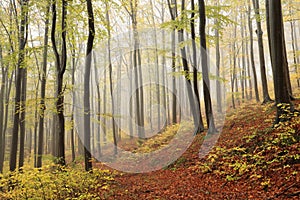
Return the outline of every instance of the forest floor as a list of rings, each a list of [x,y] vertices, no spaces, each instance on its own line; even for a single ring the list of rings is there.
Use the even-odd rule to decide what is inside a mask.
[[[93,173],[85,172],[83,161],[79,156],[77,162],[68,162],[67,166],[55,165],[50,157],[45,156],[42,169],[33,168],[29,161],[21,170],[0,174],[0,199],[111,199],[123,200],[132,199],[158,199],[163,200],[174,199],[217,200],[229,199],[233,200],[260,199],[268,200],[277,199],[300,199],[300,116],[298,112],[287,114],[292,118],[276,127],[272,127],[275,115],[276,109],[273,103],[262,105],[255,103],[242,104],[236,109],[231,109],[226,114],[226,120],[222,131],[218,134],[207,135],[203,133],[194,137],[190,146],[176,161],[160,170],[144,173],[126,173],[109,168],[105,163],[93,162]],[[176,137],[179,125],[168,126],[164,132],[143,141],[131,139],[123,139],[118,145],[123,149],[135,152],[151,152],[165,146],[173,139],[177,140],[180,144],[186,142],[186,138]],[[183,137],[192,134],[192,129],[189,124],[182,123],[184,130]],[[295,100],[294,105],[299,112],[300,108],[300,100]],[[212,146],[207,156],[204,152]],[[147,167],[149,163],[144,163],[143,167]]]
[[[283,123],[275,129],[272,126],[275,114],[275,107],[271,104],[265,105],[253,104],[245,104],[227,114],[226,121],[220,136],[215,135],[210,138],[213,142],[214,137],[219,137],[217,143],[210,153],[203,158],[199,159],[199,150],[203,141],[204,133],[196,136],[192,144],[186,152],[175,162],[166,168],[160,170],[147,173],[134,174],[130,173],[117,173],[112,184],[109,189],[109,194],[108,199],[226,199],[299,199],[300,193],[300,121],[299,117],[293,117],[291,121]],[[300,110],[300,100],[294,102],[296,109]],[[95,163],[96,166],[106,168],[101,164]]]

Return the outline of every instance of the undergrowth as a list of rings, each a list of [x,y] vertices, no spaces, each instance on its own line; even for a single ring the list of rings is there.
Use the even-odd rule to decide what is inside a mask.
[[[47,165],[40,169],[31,168],[26,166],[19,171],[5,174],[6,175],[0,175],[0,199],[101,199],[106,198],[109,194],[109,186],[114,179],[114,173],[107,170],[94,169],[91,173],[87,173],[81,168],[63,167],[52,164],[53,165]]]
[[[288,181],[293,179],[294,181],[296,176],[299,176],[298,171],[300,163],[300,157],[299,153],[300,147],[300,120],[299,116],[294,116],[290,121],[280,122],[279,125],[274,128],[265,128],[262,130],[256,130],[251,133],[247,133],[237,145],[229,147],[223,146],[216,146],[210,154],[206,158],[205,162],[199,162],[194,168],[204,173],[213,173],[224,177],[228,181],[235,181],[243,178],[252,181],[258,181],[263,189],[268,189],[272,184],[272,178],[275,173],[279,173],[284,180]]]

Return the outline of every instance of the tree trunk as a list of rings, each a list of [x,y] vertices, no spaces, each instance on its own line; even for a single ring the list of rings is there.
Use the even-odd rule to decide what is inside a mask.
[[[97,126],[96,131],[97,129],[96,135],[97,133],[96,142],[96,152],[97,152],[100,157],[102,153],[101,150],[101,128],[100,124],[101,118],[100,112],[101,114],[101,101],[100,86],[99,79],[98,75],[97,62],[96,54],[94,53],[93,52],[94,68],[94,76],[96,84],[97,100],[97,113],[96,111],[97,119]]]
[[[176,37],[175,29],[173,29],[172,34],[172,45],[171,49],[172,53],[172,75],[172,123],[175,124],[177,123],[177,98],[176,81],[175,73],[176,71],[176,54],[175,50],[176,44],[176,40],[175,35]],[[168,0],[168,4],[171,16],[172,21],[176,21],[174,20],[178,17],[177,10],[177,1],[175,0]]]
[[[246,57],[245,40],[245,32],[244,25],[245,21],[244,17],[244,13],[242,13],[241,16],[241,23],[242,21],[241,28],[241,37],[243,38],[242,41],[242,72],[241,74],[242,86],[244,86],[243,91],[243,97],[246,97],[247,100],[248,98],[248,88],[246,76],[246,60],[245,55]],[[245,93],[245,96],[244,95]]]
[[[215,22],[215,26],[216,26],[215,30],[216,50],[216,74],[217,78],[216,82],[217,98],[217,110],[220,114],[222,111],[222,100],[220,78],[221,80],[220,73],[220,35],[219,31],[220,27],[219,21],[216,17]],[[217,7],[219,3],[218,0],[216,1],[216,5]]]
[[[90,106],[90,73],[91,69],[92,53],[94,37],[95,33],[94,20],[94,18],[92,0],[87,0],[88,22],[89,32],[87,44],[86,55],[85,64],[84,85],[84,150],[85,166],[85,170],[87,171],[91,171],[92,169],[91,150],[91,126],[90,117],[91,113]]]
[[[169,119],[167,113],[169,113],[169,110],[167,105],[166,94],[167,89],[165,89],[169,87],[167,87],[166,74],[166,59],[165,55],[162,55],[161,61],[162,69],[161,77],[162,81],[162,95],[163,107],[165,110],[165,121],[163,125],[163,130],[165,129],[169,121]],[[162,9],[161,20],[162,25],[165,21],[165,9],[164,4],[165,3],[161,2]],[[161,50],[165,51],[166,47],[165,40],[166,42],[165,30],[162,30],[162,39],[163,49]]]
[[[137,7],[138,1],[134,1],[132,0],[130,2],[131,12],[130,14],[131,16],[133,30],[134,44],[133,61],[135,78],[134,76],[136,92],[136,115],[138,128],[138,132],[139,138],[145,138],[144,125],[144,110],[143,99],[142,78],[141,61],[141,57],[139,47],[139,36],[137,28]]]
[[[118,152],[117,147],[117,133],[115,121],[115,116],[114,118],[115,112],[115,107],[114,109],[115,104],[113,92],[112,72],[112,67],[111,50],[111,40],[110,23],[110,19],[108,2],[106,2],[106,18],[108,26],[108,41],[107,46],[108,54],[109,72],[109,79],[110,91],[112,110],[112,123],[113,133],[114,151],[114,155],[117,155]]]
[[[186,47],[185,46],[180,48],[182,62],[184,74],[184,76],[186,83],[187,90],[190,106],[192,112],[194,124],[195,131],[194,129],[194,135],[198,134],[200,130],[199,127],[200,127],[199,120],[200,115],[199,114],[199,107],[197,107],[196,101],[192,88],[191,81],[189,77],[189,73],[190,73],[188,65],[186,49]],[[182,28],[181,27],[178,31],[178,42],[180,43],[184,42],[184,29]],[[181,11],[182,12],[184,12],[185,8],[185,0],[182,0]],[[181,95],[178,96],[182,96],[182,93]]]
[[[21,102],[22,80],[24,77],[24,72],[25,48],[27,41],[28,11],[28,0],[22,0],[21,3],[21,17],[19,39],[19,51],[18,55],[17,72],[16,76],[15,93],[15,100],[14,117],[12,133],[12,138],[10,156],[10,171],[14,171],[16,169],[17,161],[17,148],[18,144],[19,126],[20,120]]]
[[[155,58],[156,74],[155,72],[156,80],[156,101],[158,102],[156,102],[158,106],[157,107],[157,129],[160,133],[161,127],[161,121],[160,117],[161,113],[160,98],[161,94],[160,89],[160,77],[159,62],[158,51],[157,36],[156,25],[154,15],[155,15],[154,11],[153,4],[152,0],[150,0],[151,7],[152,11],[152,22],[154,25],[154,33],[155,51]]]
[[[43,56],[43,65],[41,85],[41,90],[40,88],[41,94],[40,106],[39,119],[39,131],[38,135],[39,140],[38,143],[37,158],[36,167],[38,168],[42,167],[42,159],[44,144],[44,113],[46,108],[45,107],[45,103],[46,83],[47,65],[48,51],[48,47],[49,35],[48,37],[49,29],[49,15],[51,6],[50,3],[47,7],[45,25],[44,43]]]
[[[300,85],[298,73],[298,68],[299,60],[296,52],[298,51],[297,36],[297,35],[296,31],[294,27],[295,27],[295,21],[293,20],[290,21],[291,34],[292,44],[293,58],[293,62],[295,69],[296,79],[298,87],[300,87]],[[292,12],[290,7],[289,10],[289,14],[292,15]]]
[[[56,151],[56,163],[61,165],[65,165],[65,146],[64,142],[65,138],[65,130],[64,107],[64,98],[63,79],[66,68],[67,60],[66,37],[66,27],[67,7],[68,5],[67,0],[62,1],[62,31],[61,35],[62,41],[62,48],[61,55],[59,55],[56,42],[56,35],[55,37],[56,29],[57,12],[56,9],[56,0],[52,2],[52,9],[53,15],[52,24],[51,39],[56,61],[56,99],[57,97],[56,105],[56,133],[54,139],[57,143],[55,151]]]
[[[73,85],[72,92],[72,103],[73,101],[72,108],[71,119],[72,127],[70,131],[71,133],[71,146],[72,158],[72,162],[76,161],[75,160],[76,155],[75,152],[75,126],[74,115],[75,109],[76,95],[74,87],[75,83],[75,76],[76,66],[76,62],[75,55],[76,57],[75,51],[75,47],[73,46],[71,47],[72,59],[72,87]],[[75,40],[75,38],[71,38],[74,40]]]
[[[205,5],[204,0],[198,0],[199,12],[199,18],[200,22],[199,29],[200,34],[201,60],[202,67],[203,85],[204,96],[205,106],[206,117],[208,126],[208,133],[213,133],[217,132],[215,125],[213,112],[212,107],[210,91],[210,84],[209,75],[208,64],[206,46],[206,35],[205,30],[206,24]]]
[[[251,16],[251,7],[250,0],[248,0],[248,22],[250,38],[250,58],[252,69],[254,81],[254,87],[256,99],[257,102],[261,101],[259,99],[258,85],[257,82],[257,78],[255,65],[254,56],[253,39],[253,32]]]
[[[8,76],[7,70],[9,69],[5,68],[3,61],[3,56],[2,47],[0,44],[0,58],[2,77],[0,91],[0,173],[4,172],[3,171],[3,166],[4,160],[2,157],[3,152],[4,154],[5,148],[5,142],[4,144],[5,139],[4,124],[4,115],[5,91],[5,87],[7,80],[7,74]]]
[[[283,33],[282,18],[281,1],[276,1],[272,0],[268,2],[269,8],[269,15],[270,35],[269,39],[270,41],[272,60],[274,81],[275,97],[276,101],[277,109],[275,124],[281,121],[288,120],[288,117],[293,108],[292,104],[290,100],[290,96],[288,92],[287,83],[285,80],[285,62],[286,57],[284,49]]]
[[[25,145],[25,141],[26,123],[26,98],[27,80],[27,68],[24,68],[22,81],[21,100],[21,110],[22,108],[20,115],[20,141],[19,160],[19,168],[22,168],[24,164],[24,156],[25,152],[24,151]]]
[[[250,61],[249,46],[249,42],[247,39],[245,42],[245,55],[247,56],[246,61],[247,59],[247,76],[249,87],[249,99],[252,100],[253,96],[253,90],[251,76],[251,70]],[[247,28],[246,27],[246,23],[244,28],[245,32],[245,37],[248,38]]]
[[[252,0],[253,6],[254,8],[257,27],[256,34],[257,32],[258,42],[259,53],[260,65],[261,77],[263,93],[263,104],[272,101],[269,95],[268,91],[268,87],[266,74],[265,63],[264,53],[263,38],[263,32],[261,26],[261,19],[259,11],[260,7],[259,6],[259,1],[257,0]]]
[[[199,133],[204,131],[204,126],[201,112],[201,108],[199,92],[198,87],[198,66],[196,41],[195,24],[195,5],[194,0],[192,0],[191,3],[191,8],[193,12],[192,11],[191,18],[191,30],[192,44],[193,56],[192,60],[193,78],[193,87],[195,95],[196,101],[195,103],[197,104],[196,106],[199,110],[199,118],[198,116],[199,122],[198,134]]]

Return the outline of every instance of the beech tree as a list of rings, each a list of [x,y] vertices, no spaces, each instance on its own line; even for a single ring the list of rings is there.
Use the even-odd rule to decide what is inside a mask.
[[[204,127],[202,118],[201,109],[200,99],[198,85],[198,69],[197,50],[196,41],[195,22],[195,4],[194,0],[192,0],[191,3],[191,9],[193,10],[191,16],[191,28],[192,46],[193,54],[192,59],[193,77],[193,87],[195,95],[196,101],[196,105],[198,109],[199,107],[199,129],[198,131],[199,133],[204,131]],[[201,52],[200,54],[202,55]],[[220,100],[219,98],[218,100]]]
[[[172,76],[172,91],[173,89],[172,98],[172,123],[175,124],[177,123],[177,107],[176,109],[177,104],[176,93],[177,95],[176,84],[176,80],[175,76]],[[172,49],[171,47],[172,55],[172,72],[175,73],[176,71],[176,54],[175,50],[176,46],[176,26],[174,27],[172,31]],[[170,12],[171,16],[171,20],[174,21],[178,17],[177,8],[177,1],[175,0],[168,0],[168,5]]]
[[[61,54],[59,54],[58,48],[56,40],[57,36],[56,34],[57,12],[57,0],[52,1],[52,23],[51,38],[53,50],[55,55],[56,65],[56,118],[55,127],[56,131],[53,142],[54,144],[54,157],[56,158],[56,162],[61,165],[65,165],[65,129],[64,106],[64,90],[63,86],[64,74],[66,70],[67,58],[66,33],[67,31],[67,25],[66,21],[68,1],[66,0],[62,0],[62,4],[61,27]]]
[[[43,59],[43,68],[41,74],[41,89],[40,87],[41,95],[40,106],[39,123],[38,140],[37,161],[34,165],[38,168],[42,166],[42,159],[44,144],[44,121],[45,115],[44,117],[45,109],[45,103],[46,83],[47,66],[48,54],[48,49],[49,35],[48,37],[50,20],[49,19],[51,5],[49,2],[49,6],[48,4],[46,10],[45,29],[44,40]]]
[[[91,126],[90,117],[91,112],[90,103],[90,75],[91,67],[92,55],[93,43],[95,35],[94,18],[92,1],[91,0],[87,0],[88,23],[89,32],[87,45],[86,54],[85,66],[84,85],[84,137],[84,148],[85,166],[85,170],[87,171],[91,171],[92,169],[91,152],[90,154],[91,149],[90,145],[91,130],[90,124]]]
[[[205,5],[204,0],[198,0],[199,12],[199,21],[200,19],[199,31],[200,35],[201,59],[203,82],[204,99],[205,103],[205,108],[207,123],[209,131],[209,133],[214,133],[217,131],[215,127],[214,117],[213,113],[212,106],[210,91],[210,84],[208,66],[207,56],[206,47],[206,35],[205,30],[206,22]]]
[[[273,74],[274,79],[275,99],[277,108],[277,112],[275,122],[275,124],[288,119],[290,112],[295,111],[291,102],[290,97],[288,90],[288,86],[285,73],[286,73],[285,66],[287,55],[286,57],[285,44],[283,38],[283,33],[284,31],[282,21],[282,15],[281,0],[268,0],[269,12],[269,17],[270,35],[269,35],[271,54]]]
[[[259,8],[260,10],[259,1],[260,0],[252,0],[255,13],[255,16],[257,28],[256,32],[258,39],[259,58],[260,62],[260,68],[261,78],[263,93],[263,103],[267,103],[271,101],[272,101],[269,95],[268,88],[268,84],[266,74],[265,60],[264,53],[263,37],[263,33],[261,25],[261,18]]]
[[[19,50],[18,55],[17,70],[16,74],[15,91],[15,100],[14,117],[12,134],[12,138],[10,156],[10,171],[14,171],[16,169],[17,159],[17,152],[19,133],[20,119],[20,115],[22,108],[21,99],[22,95],[21,94],[23,93],[22,86],[24,86],[23,81],[23,80],[25,76],[25,49],[27,41],[28,29],[28,0],[23,0],[20,2],[21,10],[21,14],[19,34]]]
[[[292,91],[300,84],[299,73],[299,27],[297,6],[300,0],[277,1],[265,0],[266,12],[262,14],[259,0],[230,1],[178,0],[153,0],[145,1],[133,0],[111,1],[105,0],[97,2],[90,0],[84,2],[77,0],[42,0],[38,1],[22,0],[1,0],[0,5],[0,98],[0,171],[21,169],[27,162],[40,169],[51,153],[56,164],[65,165],[68,160],[76,161],[75,157],[84,156],[85,170],[92,171],[92,153],[98,158],[110,151],[108,147],[114,142],[114,154],[130,139],[132,143],[143,143],[149,139],[138,140],[158,133],[163,134],[169,130],[169,125],[173,127],[194,122],[198,129],[187,134],[199,133],[208,128],[208,133],[215,133],[221,117],[227,109],[236,108],[250,102],[255,91],[256,100],[265,102],[275,97],[277,110],[275,123],[289,119],[294,111]],[[127,106],[121,96],[124,90],[133,95],[129,103],[130,117],[129,121],[124,121],[122,106]],[[263,31],[266,17],[270,56],[265,53]],[[75,114],[78,110],[76,103],[84,103],[82,117]],[[128,91],[118,86],[122,85],[125,75],[129,80]],[[267,81],[274,81],[275,95],[268,88]],[[95,44],[101,44],[99,51],[103,50],[100,54],[92,53]],[[271,60],[274,80],[267,76]],[[79,129],[85,131],[82,138],[75,134]],[[232,107],[225,107],[225,100],[232,100]],[[83,84],[84,97],[80,99],[81,90]],[[216,69],[212,63],[216,59]],[[151,33],[148,28],[154,28]]]

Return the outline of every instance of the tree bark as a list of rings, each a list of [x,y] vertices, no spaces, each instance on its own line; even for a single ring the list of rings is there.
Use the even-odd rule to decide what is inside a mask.
[[[277,108],[275,123],[276,124],[282,121],[288,120],[289,113],[293,111],[293,108],[288,91],[288,87],[285,76],[285,62],[286,57],[284,49],[283,32],[282,19],[281,0],[276,1],[272,0],[268,2],[269,8],[269,15],[270,35],[269,39],[270,41],[271,51],[273,70],[274,81],[275,97]]]
[[[113,133],[114,151],[114,155],[117,155],[118,151],[117,146],[117,133],[115,120],[114,116],[115,112],[115,107],[114,109],[115,104],[113,92],[112,72],[112,68],[111,49],[111,43],[110,18],[109,11],[108,2],[106,2],[106,18],[108,26],[108,41],[107,46],[108,54],[109,72],[109,79],[110,91],[112,110],[112,125]]]
[[[2,46],[0,44],[0,58],[2,77],[1,81],[0,94],[0,173],[4,172],[3,171],[3,166],[4,160],[2,157],[3,152],[4,154],[5,146],[5,140],[4,123],[4,116],[5,90],[5,86],[7,81],[8,69],[4,67],[3,56]]]
[[[253,39],[253,32],[251,16],[251,7],[250,0],[248,0],[248,23],[250,38],[250,58],[253,75],[254,81],[254,87],[256,99],[257,102],[261,101],[259,99],[258,85],[257,82],[256,68],[255,65],[254,56]]]
[[[101,99],[100,86],[98,74],[97,63],[98,65],[96,55],[97,54],[93,53],[94,67],[95,72],[94,75],[95,80],[96,84],[97,100],[97,113],[96,111],[97,119],[97,129],[96,135],[97,133],[96,142],[96,150],[99,156],[101,156],[102,152],[101,151],[101,128],[100,124],[101,118],[100,112],[101,114]]]
[[[92,55],[93,43],[95,34],[94,19],[92,0],[87,0],[88,23],[88,24],[89,30],[86,52],[85,66],[84,83],[84,150],[85,166],[85,170],[87,171],[91,171],[92,169],[91,150],[91,126],[90,117],[91,113],[90,106],[90,75],[91,67]]]
[[[209,74],[208,63],[206,47],[206,35],[205,31],[206,23],[205,5],[204,0],[198,0],[199,12],[199,18],[200,22],[199,29],[200,34],[201,58],[202,71],[203,81],[203,88],[204,94],[205,108],[206,116],[208,127],[208,133],[213,133],[217,132],[215,125],[213,112],[212,107],[210,91],[210,85]]]
[[[14,118],[12,134],[12,138],[10,156],[10,171],[14,171],[16,169],[17,161],[17,148],[18,144],[19,128],[20,120],[21,102],[22,80],[24,77],[24,72],[25,48],[27,41],[28,11],[28,0],[22,0],[21,3],[21,18],[19,36],[19,51],[18,55],[17,72],[16,76],[15,93],[15,99]]]
[[[65,138],[65,130],[64,107],[64,97],[63,80],[67,62],[66,36],[66,28],[67,7],[68,5],[67,0],[62,0],[62,13],[61,20],[62,34],[61,32],[62,46],[61,55],[59,55],[56,42],[56,35],[55,37],[56,29],[57,12],[56,7],[56,0],[52,1],[52,9],[53,15],[52,22],[51,39],[56,61],[56,113],[56,133],[54,136],[54,141],[57,141],[57,143],[55,151],[56,163],[61,165],[65,165],[65,146],[64,142]]]
[[[175,29],[176,31],[175,27],[172,31],[171,47],[172,55],[172,78],[172,123],[175,124],[177,123],[177,98],[176,81],[175,73],[176,71],[176,54],[175,50],[176,42],[176,36]],[[171,16],[172,21],[176,21],[174,20],[178,17],[177,8],[177,1],[175,0],[168,0],[168,4]]]
[[[201,108],[199,92],[198,85],[198,71],[197,52],[196,42],[195,23],[195,4],[194,0],[191,0],[191,7],[192,11],[191,18],[191,28],[192,46],[193,56],[192,60],[193,78],[193,87],[195,95],[196,101],[195,103],[197,104],[196,107],[198,108],[199,112],[199,118],[198,116],[199,122],[198,122],[199,124],[198,133],[203,132],[204,130],[204,126],[201,112]]]
[[[298,68],[299,60],[296,52],[298,51],[297,36],[297,35],[296,31],[294,27],[295,27],[295,20],[293,19],[291,20],[290,21],[291,35],[292,43],[293,59],[293,63],[295,68],[296,80],[298,87],[300,87],[300,84],[298,72]],[[292,15],[291,7],[289,7],[289,14]]]
[[[257,0],[252,0],[255,14],[255,16],[257,27],[256,34],[257,32],[258,42],[259,53],[260,65],[261,77],[263,93],[263,104],[266,103],[270,102],[272,101],[269,95],[268,88],[266,73],[265,64],[264,52],[263,37],[263,32],[261,26],[261,19],[259,11],[260,7],[259,6],[259,1]]]
[[[47,6],[46,16],[45,25],[44,44],[43,55],[43,65],[41,85],[40,91],[41,91],[40,109],[39,118],[39,124],[38,143],[37,158],[36,167],[38,168],[42,167],[42,159],[44,144],[44,121],[45,103],[46,84],[47,78],[46,80],[47,68],[48,48],[49,35],[48,37],[49,30],[49,17],[51,5],[49,3],[49,6]]]
[[[24,158],[25,154],[24,150],[25,146],[25,142],[26,124],[26,99],[27,81],[27,68],[24,68],[22,81],[21,100],[21,110],[22,108],[20,115],[20,139],[19,162],[19,168],[22,168],[24,164]]]
[[[219,21],[216,17],[215,22],[215,26],[216,26],[215,30],[216,50],[216,74],[217,78],[216,82],[217,98],[217,110],[220,114],[222,111],[222,100],[220,78],[221,80],[220,73],[220,35],[219,31],[220,27]],[[219,3],[218,0],[216,1],[216,5],[217,7]]]

